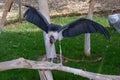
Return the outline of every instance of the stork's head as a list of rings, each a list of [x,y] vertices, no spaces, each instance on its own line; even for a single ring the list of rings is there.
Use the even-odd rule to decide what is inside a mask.
[[[58,34],[58,30],[62,27],[59,25],[53,24],[49,24],[51,25],[47,25],[49,26],[48,29],[48,36],[51,44],[52,44],[58,39],[59,35]]]

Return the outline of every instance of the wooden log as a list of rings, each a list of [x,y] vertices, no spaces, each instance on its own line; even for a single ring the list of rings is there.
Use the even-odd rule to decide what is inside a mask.
[[[79,75],[80,76],[85,77],[92,80],[120,80],[120,76],[114,75],[105,75],[97,73],[96,73],[85,71],[81,69],[77,69],[65,66],[64,66],[57,64],[53,63],[52,67],[51,64],[52,63],[45,61],[34,61],[22,58],[18,58],[20,59],[10,60],[12,61],[1,62],[0,65],[0,71],[3,71],[13,69],[19,69],[17,68],[21,69],[20,68],[28,69],[43,70],[41,71],[45,70],[43,71],[50,70],[55,70],[62,71],[75,74],[75,75]],[[43,80],[45,80],[44,78]]]

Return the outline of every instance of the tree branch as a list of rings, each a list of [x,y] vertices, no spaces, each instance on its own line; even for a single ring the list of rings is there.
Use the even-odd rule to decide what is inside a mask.
[[[42,70],[55,70],[62,71],[66,72],[71,73],[82,76],[83,77],[84,77],[95,80],[120,80],[120,76],[110,75],[106,75],[95,73],[90,72],[86,71],[84,71],[80,69],[71,68],[66,66],[61,66],[58,64],[53,63],[52,66],[50,62],[42,61],[35,61],[29,60],[22,58],[18,58],[20,59],[10,60],[12,61],[1,62],[0,65],[0,71],[4,71],[7,70],[20,68],[31,69],[35,69],[39,70],[37,69]]]

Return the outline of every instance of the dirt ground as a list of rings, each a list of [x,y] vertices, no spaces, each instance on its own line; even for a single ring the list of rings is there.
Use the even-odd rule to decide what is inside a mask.
[[[63,16],[71,14],[71,15],[82,14],[87,13],[89,5],[89,0],[48,0],[50,11],[50,15],[53,16],[60,16],[64,15]],[[97,0],[95,6],[95,10],[93,10],[97,12],[102,11],[104,11],[102,12],[109,10],[110,13],[112,13],[112,11],[119,9],[120,9],[120,5],[119,7],[120,4],[117,3],[120,2],[120,0],[110,0],[108,1],[104,0],[100,1],[102,0]],[[13,4],[12,8],[7,17],[8,20],[15,19],[13,18],[18,18],[19,13],[18,8],[18,0],[15,0],[14,4]],[[22,0],[20,1],[24,4],[28,4],[33,6],[37,8],[38,8],[38,4],[37,0]],[[7,0],[0,0],[0,18],[1,18],[4,7],[4,5]],[[22,13],[24,13],[25,9],[26,8],[22,7]]]

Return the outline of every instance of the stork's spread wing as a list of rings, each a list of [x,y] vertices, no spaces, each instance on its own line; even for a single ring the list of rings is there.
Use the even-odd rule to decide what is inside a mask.
[[[99,33],[104,34],[107,39],[110,39],[110,36],[108,31],[101,25],[93,21],[88,19],[81,18],[69,24],[62,28],[62,30],[60,30],[62,34],[63,37],[71,37],[79,35],[83,33]]]
[[[33,7],[28,5],[24,5],[27,7],[28,7],[28,9],[24,14],[24,16],[27,21],[32,23],[36,25],[47,33],[48,31],[48,26],[46,25],[50,25],[49,24],[46,18],[38,11]]]

